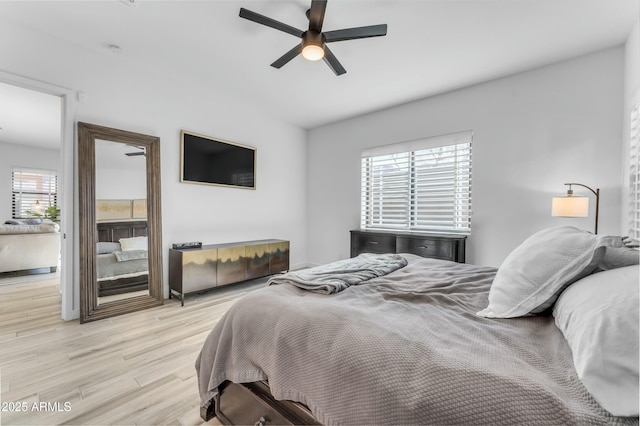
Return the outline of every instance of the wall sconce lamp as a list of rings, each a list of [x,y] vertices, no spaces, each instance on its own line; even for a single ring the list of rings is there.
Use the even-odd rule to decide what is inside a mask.
[[[552,216],[569,217],[588,217],[588,211],[589,201],[588,197],[574,196],[571,187],[573,185],[581,186],[591,191],[596,197],[595,220],[595,234],[599,233],[598,232],[599,197],[600,190],[599,188],[595,190],[585,185],[577,183],[564,183],[569,186],[566,197],[554,197],[552,201]]]

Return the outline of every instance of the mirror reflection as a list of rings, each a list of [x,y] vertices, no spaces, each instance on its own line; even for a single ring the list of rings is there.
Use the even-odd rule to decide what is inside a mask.
[[[95,139],[95,208],[97,245],[96,249],[97,287],[97,305],[149,294],[149,277],[147,211],[146,147],[106,140]]]
[[[163,301],[160,160],[160,141],[158,137],[78,121],[78,148],[79,260],[80,322],[84,323],[162,305]]]

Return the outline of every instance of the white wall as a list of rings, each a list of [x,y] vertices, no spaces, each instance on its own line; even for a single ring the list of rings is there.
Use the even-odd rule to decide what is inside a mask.
[[[141,155],[135,156],[124,155],[137,150],[127,145],[110,141],[97,140],[95,156],[95,193],[96,199],[147,199],[146,156]]]
[[[96,199],[146,199],[146,169],[139,170],[105,168],[96,168]]]
[[[640,17],[639,17],[625,45],[624,91],[623,125],[622,132],[622,155],[623,193],[623,206],[629,206],[629,199],[627,190],[629,183],[629,175],[630,127],[630,113],[632,108],[640,102]],[[620,234],[627,235],[629,231],[629,212],[624,208],[621,213],[621,223]]]
[[[16,144],[6,143],[0,143],[0,224],[12,217],[12,208],[11,195],[12,191],[11,178],[12,168],[16,167],[37,169],[59,171],[60,163],[60,150],[24,146]]]
[[[243,104],[234,97],[217,88],[224,87],[225,82],[212,80],[209,87],[196,87],[189,81],[179,80],[156,69],[145,69],[132,65],[125,56],[116,56],[107,51],[93,51],[66,43],[33,30],[7,23],[0,26],[0,70],[86,93],[89,102],[76,104],[74,120],[159,136],[161,140],[162,203],[165,295],[168,289],[167,276],[168,249],[173,242],[198,241],[213,243],[269,238],[291,240],[291,267],[304,264],[306,257],[306,212],[304,208],[306,185],[306,131],[270,117],[263,111],[258,111],[251,105]],[[179,183],[180,133],[181,129],[257,147],[257,190],[248,190]]]
[[[472,234],[467,241],[467,262],[498,267],[507,254],[525,238],[539,229],[557,225],[573,225],[592,231],[594,197],[591,197],[591,216],[583,220],[550,217],[551,197],[565,193],[564,182],[577,182],[602,189],[599,233],[618,233],[620,228],[622,180],[620,174],[624,50],[616,48],[410,103],[311,130],[308,145],[308,260],[318,264],[349,256],[349,230],[359,228],[360,154],[364,148],[473,129],[473,201]],[[583,193],[576,187],[576,195]]]

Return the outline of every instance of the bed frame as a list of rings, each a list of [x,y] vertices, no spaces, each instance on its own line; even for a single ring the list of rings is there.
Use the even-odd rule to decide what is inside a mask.
[[[122,238],[128,238],[142,236],[147,236],[147,221],[121,221],[119,222],[101,222],[97,223],[97,228],[98,242],[117,242]],[[98,296],[101,297],[131,292],[144,290],[148,289],[148,274],[139,276],[99,282]]]
[[[142,236],[147,236],[147,221],[121,221],[119,222],[101,222],[97,223],[98,238],[98,242],[117,242],[122,238],[128,238]]]
[[[236,425],[247,424],[261,426],[272,424],[283,425],[322,425],[313,416],[308,408],[303,404],[289,400],[278,401],[271,395],[268,383],[264,381],[238,384],[226,381],[220,385],[218,393],[207,409],[201,408],[201,416],[206,422],[215,416],[223,425]]]

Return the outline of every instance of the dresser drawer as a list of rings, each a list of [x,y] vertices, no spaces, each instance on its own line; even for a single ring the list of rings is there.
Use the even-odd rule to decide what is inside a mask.
[[[455,261],[461,263],[465,263],[465,235],[443,234],[435,234],[407,232],[379,231],[361,230],[351,230],[351,258],[363,253],[411,253],[424,257]]]
[[[315,425],[319,424],[304,405],[291,401],[278,401],[273,398],[266,383],[262,382],[239,384],[225,382],[221,387],[220,393],[216,398],[216,416],[221,423],[229,425]]]
[[[406,237],[398,236],[397,241],[397,253],[412,253],[423,257],[436,258],[448,260],[454,260],[454,241],[441,239],[419,238]]]
[[[361,253],[396,253],[396,239],[395,235],[390,235],[370,233],[361,233],[353,232],[351,235],[351,256],[354,257]]]

